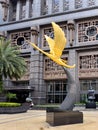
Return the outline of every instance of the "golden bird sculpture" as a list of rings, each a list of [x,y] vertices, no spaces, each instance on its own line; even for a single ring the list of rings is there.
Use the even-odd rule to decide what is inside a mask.
[[[64,67],[69,68],[74,68],[75,66],[75,64],[71,66],[72,65],[68,65],[66,60],[64,60],[61,58],[62,54],[63,51],[66,45],[66,38],[64,32],[60,27],[59,25],[58,25],[54,22],[52,22],[52,26],[54,31],[54,39],[51,38],[46,35],[45,36],[47,42],[48,42],[50,50],[50,53],[48,53],[44,51],[37,46],[35,44],[28,41],[26,42],[29,42],[34,48],[38,50],[42,53],[44,54],[56,63]]]

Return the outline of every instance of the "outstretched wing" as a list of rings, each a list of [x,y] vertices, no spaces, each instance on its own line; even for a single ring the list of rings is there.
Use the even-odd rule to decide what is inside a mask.
[[[54,41],[54,40],[46,35],[45,34],[46,41],[47,41],[49,45],[51,55],[52,54],[54,54],[53,50],[55,42]]]
[[[28,41],[26,41],[34,47],[34,48],[38,50],[42,53],[49,57],[50,57],[50,54],[44,51],[34,44],[34,43]]]
[[[53,22],[52,21],[52,25],[54,30],[54,40],[55,44],[53,50],[55,54],[58,58],[60,58],[62,54],[63,49],[64,50],[66,43],[66,39],[65,35],[63,31],[59,26],[60,25],[58,25]]]
[[[42,50],[33,43],[32,43],[28,41],[27,42],[29,43],[36,49],[40,51],[40,52],[44,54],[52,60],[58,64],[67,68],[74,68],[75,66],[76,65],[71,66],[66,64],[68,62],[62,59],[58,59],[58,58],[53,56],[53,55],[46,52]]]

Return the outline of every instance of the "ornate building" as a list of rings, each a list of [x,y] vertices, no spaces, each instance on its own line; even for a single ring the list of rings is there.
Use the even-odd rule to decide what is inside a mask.
[[[61,103],[65,97],[69,88],[67,88],[67,79],[62,67],[53,62],[42,54],[36,50],[31,47],[25,40],[28,40],[36,44],[42,49],[49,52],[49,48],[44,36],[45,34],[53,38],[54,36],[53,30],[51,24],[52,20],[53,21],[60,25],[64,31],[67,38],[67,43],[66,47],[63,52],[62,58],[67,59],[70,65],[76,64],[76,68],[70,70],[75,80],[79,87],[78,91],[77,89],[76,101],[83,101],[85,96],[87,93],[88,89],[93,88],[95,92],[96,101],[98,101],[98,12],[98,0],[0,0],[0,29],[1,33],[0,34],[5,35],[6,39],[11,39],[11,44],[15,46],[16,45],[20,46],[21,54],[25,59],[27,63],[28,72],[21,78],[17,81],[13,79],[14,80],[6,79],[5,82],[5,89],[14,93],[17,93],[18,97],[24,97],[30,96],[33,100],[34,104],[51,103]]]

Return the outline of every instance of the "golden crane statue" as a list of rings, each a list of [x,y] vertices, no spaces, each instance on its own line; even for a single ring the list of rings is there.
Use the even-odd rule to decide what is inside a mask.
[[[62,57],[61,59],[62,53],[66,45],[66,39],[65,35],[63,31],[59,26],[60,25],[58,25],[54,22],[52,22],[52,24],[54,31],[54,39],[51,38],[46,35],[45,36],[47,42],[48,42],[50,50],[50,53],[48,53],[42,50],[37,46],[35,44],[28,41],[26,42],[29,42],[34,48],[38,50],[42,53],[44,54],[58,64],[64,67],[69,68],[74,68],[75,66],[75,64],[71,66],[67,64],[67,61],[62,59]]]

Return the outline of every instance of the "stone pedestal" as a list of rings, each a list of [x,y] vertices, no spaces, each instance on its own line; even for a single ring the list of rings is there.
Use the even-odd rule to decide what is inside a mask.
[[[86,104],[86,108],[95,108],[96,110],[96,103],[94,102],[87,102]]]
[[[70,124],[83,123],[83,113],[78,111],[67,111],[55,110],[57,109],[54,110],[50,108],[47,108],[46,113],[46,122],[50,124],[52,126],[66,125]]]

